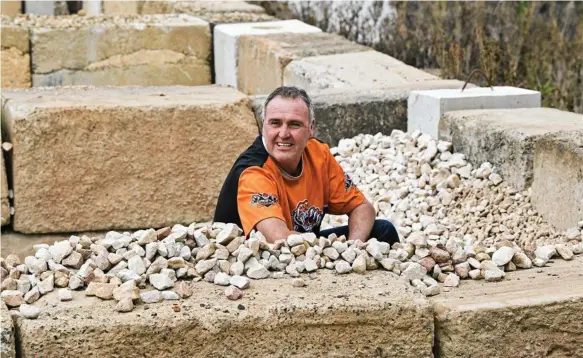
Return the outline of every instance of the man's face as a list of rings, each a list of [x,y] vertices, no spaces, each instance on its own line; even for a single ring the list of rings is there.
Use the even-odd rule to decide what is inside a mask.
[[[269,102],[265,111],[265,117],[263,125],[263,134],[269,154],[274,158],[278,165],[291,174],[295,174],[298,165],[308,141],[313,134],[313,123],[310,123],[309,116],[309,111],[306,103],[300,98],[290,99],[277,96]]]

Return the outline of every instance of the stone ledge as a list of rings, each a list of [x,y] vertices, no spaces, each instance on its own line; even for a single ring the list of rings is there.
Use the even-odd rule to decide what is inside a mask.
[[[293,61],[285,68],[283,80],[284,85],[294,85],[309,91],[337,88],[344,88],[350,90],[372,88],[387,88],[396,87],[429,81],[438,80],[439,78],[402,62],[392,57],[376,51],[361,52],[330,55],[309,57]]]
[[[473,110],[446,112],[439,124],[439,139],[446,140],[453,143],[453,150],[464,154],[472,164],[477,165],[487,161],[497,167],[497,171],[510,185],[519,190],[523,190],[532,184],[533,178],[533,167],[534,145],[539,138],[546,134],[564,131],[583,131],[583,122],[581,115],[549,108],[523,108],[519,109]]]
[[[231,88],[217,86],[175,87],[69,87],[3,91],[2,125],[12,143],[12,168],[15,214],[13,218],[13,230],[28,233],[67,232],[155,227],[211,220],[217,198],[225,177],[238,155],[246,149],[256,136],[256,125],[246,96]]]
[[[583,278],[583,256],[579,256],[572,261],[556,260],[550,267],[529,269],[508,273],[505,280],[495,283],[487,283],[483,281],[462,281],[461,286],[431,298],[435,312],[435,327],[440,357],[530,357],[551,356],[561,357],[570,356],[574,357],[583,356]]]
[[[15,336],[15,332],[13,323],[12,318],[4,301],[0,301],[0,357],[5,358],[16,358]]]
[[[340,276],[327,272],[318,272],[313,280],[305,277],[307,288],[293,288],[291,279],[253,281],[243,298],[237,301],[229,301],[223,294],[224,288],[205,282],[194,283],[194,296],[180,302],[181,312],[172,311],[172,301],[151,305],[147,311],[142,303],[129,313],[121,314],[112,311],[116,303],[85,296],[83,292],[76,292],[74,301],[57,304],[56,291],[44,297],[34,305],[44,306],[40,317],[36,320],[17,319],[23,356],[44,356],[77,357],[89,351],[100,357],[141,357],[151,355],[162,357],[188,356],[195,357],[295,357],[318,356],[341,357],[371,357],[376,355],[395,357],[431,357],[433,338],[433,314],[426,300],[414,293],[406,283],[390,273],[382,271],[368,272],[365,276],[355,275]]]

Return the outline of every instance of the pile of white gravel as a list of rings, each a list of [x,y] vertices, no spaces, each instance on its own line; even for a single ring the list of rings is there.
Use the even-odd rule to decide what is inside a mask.
[[[365,135],[343,140],[332,151],[344,169],[374,205],[379,217],[388,218],[397,226],[402,242],[392,245],[372,239],[366,242],[348,240],[343,236],[317,237],[311,233],[290,236],[271,244],[259,233],[254,231],[246,241],[237,225],[221,223],[193,223],[187,227],[179,224],[158,230],[150,229],[133,232],[108,232],[105,237],[71,236],[69,240],[34,246],[35,254],[25,258],[23,264],[15,254],[1,259],[2,299],[10,308],[18,308],[21,315],[28,318],[38,318],[41,310],[32,304],[42,296],[56,289],[61,301],[70,301],[80,294],[116,301],[115,311],[130,312],[136,304],[182,299],[191,296],[195,282],[204,281],[225,287],[225,296],[232,301],[241,298],[254,279],[293,277],[292,286],[303,287],[302,274],[324,269],[334,270],[337,274],[364,273],[368,270],[381,269],[400,275],[425,296],[440,294],[442,287],[457,287],[461,279],[501,281],[506,272],[546,265],[556,256],[569,261],[574,255],[583,253],[582,224],[565,232],[556,232],[539,217],[530,205],[528,192],[518,193],[506,185],[488,162],[474,169],[461,155],[449,153],[451,145],[416,132],[411,134],[395,130],[390,136]],[[324,227],[345,224],[346,217],[326,217]]]

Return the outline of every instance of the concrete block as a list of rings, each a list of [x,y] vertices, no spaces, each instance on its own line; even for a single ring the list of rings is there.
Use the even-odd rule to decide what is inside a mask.
[[[310,57],[293,61],[284,70],[284,85],[294,85],[309,91],[320,90],[328,88],[348,88],[352,89],[373,88],[388,88],[420,82],[435,80],[439,78],[408,65],[394,58],[376,51],[370,51],[362,53],[351,53]]]
[[[215,86],[176,86],[172,87],[120,88],[69,87],[3,91],[2,127],[8,133],[12,143],[12,171],[15,214],[12,219],[14,230],[25,233],[75,232],[90,230],[161,227],[176,224],[211,220],[224,179],[238,155],[246,149],[256,136],[256,125],[246,96],[231,88]]]
[[[331,146],[336,146],[340,139],[353,137],[361,133],[373,135],[380,132],[387,135],[391,133],[393,129],[406,130],[407,120],[407,99],[411,91],[415,89],[446,88],[457,88],[464,83],[456,80],[437,80],[423,82],[387,89],[366,89],[355,91],[348,89],[330,89],[309,93],[314,105],[316,124],[315,136]],[[253,104],[259,128],[261,128],[261,112],[263,104],[267,95],[254,96]]]
[[[13,322],[8,309],[4,301],[0,301],[0,357],[5,358],[16,358],[15,335]]]
[[[474,110],[446,112],[439,124],[439,139],[446,140],[452,142],[454,151],[464,153],[469,161],[475,165],[488,161],[494,165],[497,171],[508,184],[519,190],[525,189],[532,184],[533,172],[534,143],[545,134],[566,131],[580,131],[583,123],[581,115],[549,108],[524,108],[522,109],[508,109]]]
[[[583,357],[583,279],[580,274],[583,267],[583,257],[579,256],[572,261],[557,260],[549,267],[544,267],[544,274],[534,274],[532,270],[521,270],[508,273],[503,282],[487,283],[483,281],[463,281],[460,287],[430,298],[435,312],[436,355],[442,358],[465,357],[489,357],[496,358],[515,357],[519,358],[534,357]]]
[[[308,33],[321,32],[321,29],[304,23],[298,20],[286,20],[279,21],[256,23],[243,23],[218,25],[214,29],[213,36],[214,59],[217,84],[224,84],[237,87],[238,67],[238,41],[240,36],[247,35],[263,35],[279,33]]]
[[[238,69],[238,89],[249,94],[268,94],[276,88],[283,85],[283,73],[285,68],[291,61],[307,57],[355,52],[372,51],[371,48],[352,42],[341,36],[327,33],[309,33],[305,34],[280,34],[257,36],[241,36],[239,40]]]
[[[2,22],[1,31],[1,84],[3,88],[8,87],[17,87],[22,88],[31,86],[30,62],[29,39],[28,29],[14,24],[14,19],[3,18]]]
[[[11,0],[5,0],[0,2],[0,9],[1,15],[6,16],[16,16],[22,13],[22,1],[18,0],[19,1]]]
[[[518,108],[533,108],[540,107],[541,100],[541,96],[540,92],[521,88],[505,87],[482,88],[477,87],[466,89],[463,92],[459,89],[450,89],[423,91],[413,91],[410,96],[408,102],[408,131],[412,132],[416,130],[420,130],[436,138],[438,137],[438,131],[439,121],[443,114],[448,111],[479,109]]]
[[[139,306],[131,312],[121,314],[113,311],[116,302],[100,300],[94,297],[77,297],[65,306],[48,304],[58,300],[56,291],[43,296],[38,303],[43,305],[43,314],[36,320],[18,319],[16,323],[20,333],[20,343],[23,357],[40,356],[79,357],[89,350],[97,357],[145,357],[155,352],[156,357],[400,357],[432,357],[433,331],[433,315],[426,299],[418,296],[400,279],[381,271],[367,273],[365,277],[356,274],[339,276],[323,269],[314,280],[309,280],[306,290],[293,287],[290,279],[252,281],[252,286],[239,301],[230,301],[225,298],[222,288],[202,282],[194,283],[195,295],[178,303],[182,309],[178,314],[173,311],[171,301],[162,302],[145,311]],[[56,313],[60,320],[52,319]]]
[[[83,9],[88,16],[98,16],[102,14],[103,13],[102,8],[102,1],[100,0],[83,0]]]
[[[71,17],[66,21],[48,18],[31,28],[31,43],[34,86],[52,86],[78,84],[97,85],[202,85],[211,83],[211,71],[209,63],[210,51],[210,29],[206,21],[185,14],[175,15],[170,14],[141,16],[128,19],[104,16],[96,17]],[[66,47],[71,51],[61,51]]]
[[[26,14],[45,15],[65,15],[69,14],[68,8],[65,0],[24,0],[24,9]]]
[[[583,220],[583,118],[579,118],[581,123],[578,131],[562,132],[540,138],[535,145],[533,164],[533,179],[531,197],[531,202],[538,212],[552,225],[560,229],[566,229],[577,226],[578,221]]]

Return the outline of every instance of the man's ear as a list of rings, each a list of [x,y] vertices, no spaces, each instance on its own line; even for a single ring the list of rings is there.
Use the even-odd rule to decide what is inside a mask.
[[[312,120],[309,127],[310,137],[310,138],[314,137],[315,129],[315,120]]]

